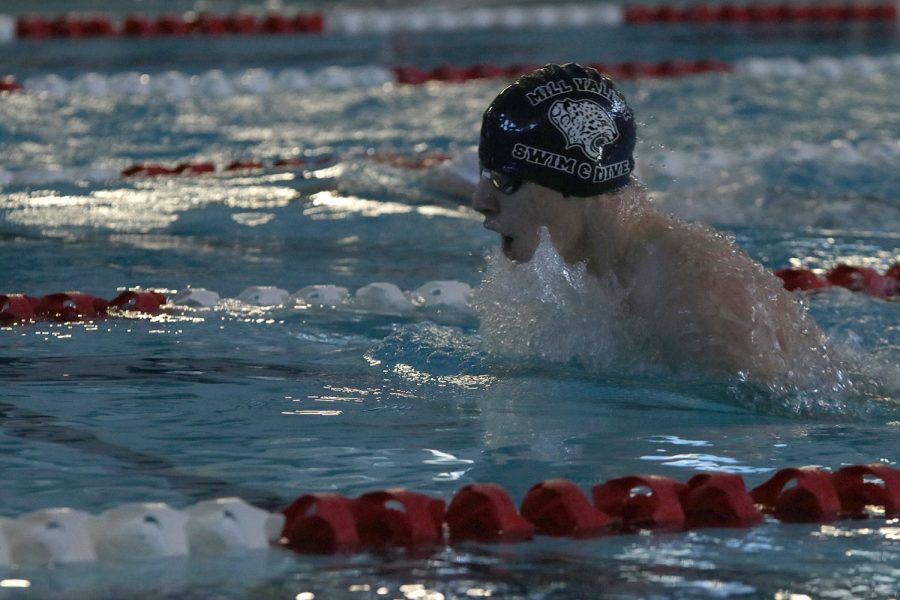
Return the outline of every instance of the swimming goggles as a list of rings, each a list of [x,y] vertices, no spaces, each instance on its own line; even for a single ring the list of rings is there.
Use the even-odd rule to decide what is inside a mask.
[[[490,180],[491,184],[499,191],[504,194],[513,194],[521,185],[523,181],[500,172],[482,168],[481,173],[482,177]]]

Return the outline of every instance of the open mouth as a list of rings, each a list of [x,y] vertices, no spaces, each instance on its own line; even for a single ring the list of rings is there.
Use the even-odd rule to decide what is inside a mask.
[[[513,238],[509,236],[502,235],[501,237],[502,241],[501,246],[503,252],[508,258],[513,259],[512,250]]]

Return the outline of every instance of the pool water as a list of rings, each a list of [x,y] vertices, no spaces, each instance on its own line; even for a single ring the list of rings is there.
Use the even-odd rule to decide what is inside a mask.
[[[225,300],[214,309],[171,308],[156,316],[0,328],[0,466],[0,517],[61,505],[95,513],[128,502],[163,501],[179,509],[204,499],[235,495],[271,511],[310,491],[362,492],[401,486],[447,499],[467,482],[500,482],[518,502],[531,485],[545,478],[567,477],[583,488],[630,473],[653,473],[685,480],[703,469],[739,473],[754,487],[785,466],[896,463],[900,422],[900,323],[897,303],[834,289],[802,299],[835,345],[858,358],[864,383],[847,395],[819,391],[784,397],[709,378],[598,369],[579,360],[493,357],[482,345],[477,312],[451,310],[395,315],[360,310],[254,306],[233,300],[249,285],[274,285],[292,292],[310,284],[335,284],[354,290],[376,281],[412,290],[431,280],[456,280],[478,288],[497,241],[438,167],[416,171],[376,159],[383,154],[466,156],[477,143],[481,112],[504,82],[480,81],[465,84],[314,86],[305,91],[208,95],[33,93],[0,96],[0,281],[0,291],[40,294],[76,289],[111,299],[119,288],[215,289]],[[773,55],[772,46],[804,63],[748,62],[736,73],[620,82],[639,120],[638,172],[663,210],[716,225],[769,269],[792,265],[825,269],[842,262],[885,269],[900,258],[898,57],[894,34],[797,39],[748,32],[737,47],[711,37],[686,42],[682,28],[638,52],[662,60],[678,49],[730,58]],[[309,598],[724,598],[896,598],[900,590],[900,523],[874,519],[823,525],[785,525],[772,521],[751,529],[606,537],[587,541],[540,538],[526,544],[447,546],[426,557],[395,553],[310,558],[276,550],[240,557],[117,562],[12,571],[32,583],[28,591],[0,588],[0,597]],[[270,63],[273,41],[243,39],[221,65],[198,39],[177,42],[182,61],[148,67],[159,40],[116,54],[122,42],[93,42],[73,66],[52,51],[68,46],[14,44],[0,67],[39,84],[54,72],[71,81],[89,70],[112,76],[136,69],[158,78],[171,68],[187,78],[220,68],[230,77],[261,66],[276,76],[291,59]],[[522,32],[489,41],[474,34],[461,62],[511,55],[517,60],[608,59],[615,52],[558,32],[540,49]],[[275,159],[298,156],[323,158],[323,167],[302,172],[273,170],[199,177],[121,178],[117,172],[132,164]],[[347,40],[348,52],[329,63],[331,38],[297,64],[311,72],[327,65],[410,62],[427,39]],[[445,42],[435,39],[422,61],[438,61]]]

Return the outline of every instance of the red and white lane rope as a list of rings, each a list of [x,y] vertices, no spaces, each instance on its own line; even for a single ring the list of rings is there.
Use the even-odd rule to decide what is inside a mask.
[[[457,281],[439,280],[427,282],[414,290],[404,291],[394,284],[387,282],[374,282],[359,288],[352,293],[346,287],[330,284],[315,284],[306,286],[293,293],[279,287],[267,285],[248,287],[234,299],[223,299],[217,292],[200,288],[187,288],[169,296],[160,291],[136,289],[123,291],[110,300],[77,291],[52,293],[41,297],[25,294],[0,291],[0,326],[20,325],[42,321],[72,322],[99,319],[130,313],[157,314],[168,308],[236,309],[245,306],[306,310],[315,309],[341,310],[383,315],[412,316],[419,312],[433,313],[437,311],[457,315],[473,314],[470,304],[472,289],[467,283]],[[780,278],[787,290],[815,292],[830,288],[863,293],[885,300],[900,298],[900,261],[881,272],[871,267],[836,264],[821,275],[805,268],[785,268],[774,271],[774,275]]]
[[[259,68],[245,70],[230,76],[217,69],[196,75],[172,71],[153,76],[137,72],[125,72],[107,76],[91,72],[69,79],[53,74],[34,76],[20,82],[12,75],[0,76],[0,93],[35,92],[54,98],[63,98],[71,95],[96,97],[157,96],[178,99],[194,97],[226,97],[242,94],[260,95],[341,89],[388,84],[424,84],[433,82],[460,83],[489,78],[513,79],[542,65],[517,64],[504,66],[495,64],[473,65],[448,64],[428,69],[409,65],[390,68],[377,66],[345,67],[332,66],[309,71],[292,68],[276,71]],[[715,59],[685,60],[676,59],[654,62],[592,63],[594,67],[615,78],[624,79],[644,77],[679,77],[731,71],[732,65]]]
[[[745,528],[759,525],[768,517],[786,523],[832,523],[840,519],[895,518],[900,516],[900,470],[884,463],[845,466],[833,472],[813,467],[783,468],[762,484],[748,491],[741,475],[717,472],[698,473],[685,482],[655,475],[629,475],[592,486],[590,498],[574,483],[560,479],[543,480],[530,488],[518,507],[504,488],[494,483],[471,483],[458,490],[449,501],[401,488],[372,491],[352,499],[335,493],[304,493],[278,513],[269,513],[235,497],[204,501],[180,510],[163,503],[133,503],[111,508],[97,515],[67,508],[44,509],[0,520],[0,567],[29,567],[66,563],[150,559],[181,556],[235,554],[277,546],[303,553],[356,553],[392,547],[425,550],[462,542],[527,542],[537,535],[582,539],[639,532],[678,532],[706,528]]]
[[[389,84],[461,83],[487,79],[513,79],[540,66],[536,64],[505,65],[486,63],[477,65],[446,64],[431,68],[403,65],[393,67],[371,66],[346,67],[332,66],[311,70],[292,68],[277,71],[261,68],[248,69],[230,75],[216,69],[198,74],[169,71],[154,75],[133,71],[108,75],[90,72],[69,79],[53,73],[33,76],[21,81],[12,75],[0,75],[0,97],[16,92],[37,93],[53,98],[73,96],[105,97],[148,96],[182,99],[195,97],[218,98],[244,94],[260,95],[346,89]],[[821,77],[828,78],[900,75],[900,54],[880,56],[816,57],[803,61],[791,58],[747,58],[729,62],[713,59],[672,59],[654,62],[640,61],[586,63],[616,79],[637,79],[683,77],[721,73],[732,73],[752,77]]]
[[[603,3],[581,3],[486,7],[458,10],[451,7],[421,7],[393,9],[338,8],[322,12],[244,12],[225,14],[211,12],[153,15],[131,14],[121,17],[104,14],[22,15],[18,16],[0,15],[0,42],[18,39],[40,40],[54,38],[77,39],[124,36],[128,37],[316,34],[331,33],[347,35],[388,33],[398,31],[452,31],[468,29],[509,29],[635,25],[654,23],[816,23],[893,21],[897,19],[897,3],[873,0],[864,2],[755,2],[740,4],[655,4],[620,6]]]

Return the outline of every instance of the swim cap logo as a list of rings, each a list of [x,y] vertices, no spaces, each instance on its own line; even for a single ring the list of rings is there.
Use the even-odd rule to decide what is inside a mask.
[[[590,100],[574,100],[569,98],[558,100],[551,105],[548,114],[549,121],[561,131],[567,141],[566,150],[573,147],[579,147],[587,157],[593,160],[601,160],[603,153],[603,146],[616,140],[619,136],[619,132],[610,114],[598,104]]]

